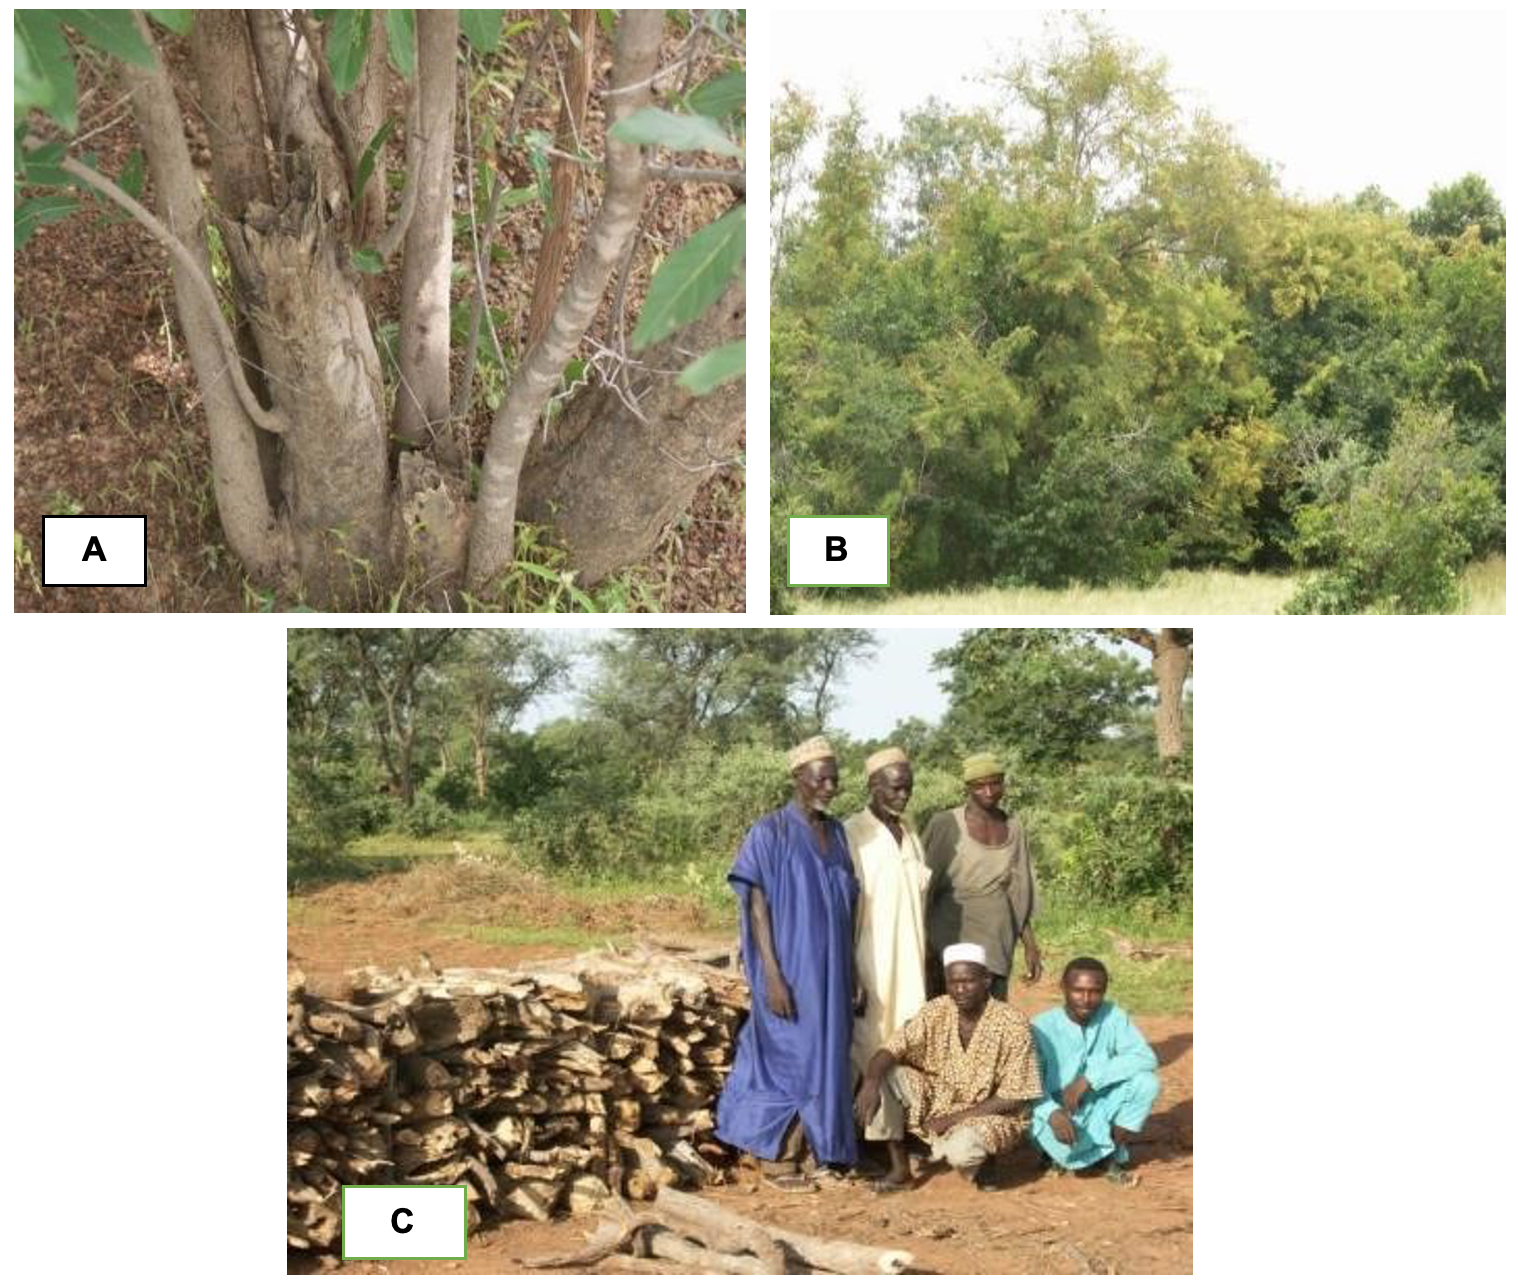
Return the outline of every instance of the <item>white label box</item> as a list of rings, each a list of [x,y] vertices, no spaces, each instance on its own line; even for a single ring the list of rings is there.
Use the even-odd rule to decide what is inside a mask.
[[[343,1186],[342,1191],[343,1259],[464,1259],[466,1254],[467,1224],[466,1191],[465,1186]]]
[[[791,517],[789,523],[789,584],[794,586],[889,586],[889,554],[888,517],[830,516],[826,517]]]
[[[43,516],[43,586],[146,586],[146,517],[141,515],[109,516]]]

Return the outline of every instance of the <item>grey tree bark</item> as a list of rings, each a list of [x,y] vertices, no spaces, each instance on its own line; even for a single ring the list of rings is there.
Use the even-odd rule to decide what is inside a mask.
[[[646,182],[640,148],[609,136],[615,123],[648,102],[649,82],[656,65],[664,11],[625,10],[620,18],[607,116],[606,193],[544,338],[531,349],[493,422],[482,468],[480,488],[470,539],[467,581],[472,589],[483,591],[512,559],[517,497],[524,457],[538,417],[566,363],[584,336],[604,293],[613,268],[637,227]]]
[[[664,526],[688,506],[702,482],[735,460],[744,425],[744,382],[737,379],[700,398],[679,388],[675,380],[692,355],[737,339],[745,330],[744,285],[737,281],[707,313],[680,333],[646,353],[632,369],[621,393],[604,385],[577,397],[554,426],[547,444],[530,448],[521,486],[519,512],[522,519],[550,524],[567,546],[582,585],[593,585],[652,551]]]
[[[408,139],[408,146],[419,146],[421,156],[414,214],[406,234],[401,292],[405,302],[399,339],[400,386],[396,396],[395,431],[401,439],[418,445],[427,441],[430,434],[446,425],[449,407],[450,294],[452,259],[452,185],[458,27],[457,11],[418,10],[416,14],[421,137]]]
[[[279,525],[264,484],[252,416],[228,374],[235,351],[228,353],[217,336],[215,304],[204,295],[212,272],[203,234],[204,211],[175,95],[155,50],[152,68],[123,65],[154,191],[167,229],[181,243],[183,254],[172,255],[176,308],[205,406],[219,514],[231,548],[253,576],[270,582],[283,580],[291,559],[287,533]],[[135,19],[145,43],[155,48],[145,21],[139,13]]]

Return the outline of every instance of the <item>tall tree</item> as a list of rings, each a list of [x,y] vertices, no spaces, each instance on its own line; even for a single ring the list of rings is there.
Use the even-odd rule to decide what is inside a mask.
[[[393,794],[409,809],[415,798],[414,758],[426,700],[437,692],[441,675],[441,661],[461,634],[453,628],[375,629],[343,629],[336,634],[354,664],[354,677],[368,713],[375,744]]]
[[[1074,762],[1137,702],[1149,681],[1141,668],[1129,658],[1099,646],[1091,635],[1077,630],[1049,628],[1016,630],[998,628],[968,631],[955,645],[934,655],[933,666],[947,674],[943,684],[951,699],[944,727],[967,749],[999,744],[1014,749],[1021,758],[1038,765]]]
[[[472,755],[472,769],[476,799],[483,802],[487,795],[491,739],[508,734],[523,711],[535,700],[559,688],[570,666],[566,654],[551,648],[533,631],[510,629],[477,629],[462,632],[448,655],[442,673],[448,702],[458,707],[468,731]]]

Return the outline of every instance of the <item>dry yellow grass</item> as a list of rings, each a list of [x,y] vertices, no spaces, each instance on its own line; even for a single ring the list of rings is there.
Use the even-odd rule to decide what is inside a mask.
[[[1276,613],[1292,594],[1297,582],[1292,576],[1218,571],[1176,571],[1165,574],[1154,586],[1145,588],[1073,586],[1065,589],[1013,588],[881,597],[862,589],[849,597],[824,600],[797,599],[794,604],[797,614],[1080,616],[1248,615]],[[1498,555],[1469,567],[1464,576],[1467,599],[1463,614],[1505,614],[1506,557]]]

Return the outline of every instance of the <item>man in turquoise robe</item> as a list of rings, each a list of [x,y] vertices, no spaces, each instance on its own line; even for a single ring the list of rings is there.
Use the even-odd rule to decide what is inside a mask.
[[[1156,1054],[1120,1007],[1105,1000],[1108,973],[1100,961],[1082,956],[1067,964],[1062,979],[1064,1007],[1048,1010],[1032,1019],[1045,1097],[1033,1110],[1032,1135],[1052,1164],[1063,1169],[1079,1169],[1102,1163],[1108,1179],[1121,1186],[1133,1186],[1128,1145],[1143,1125],[1160,1091]]]

